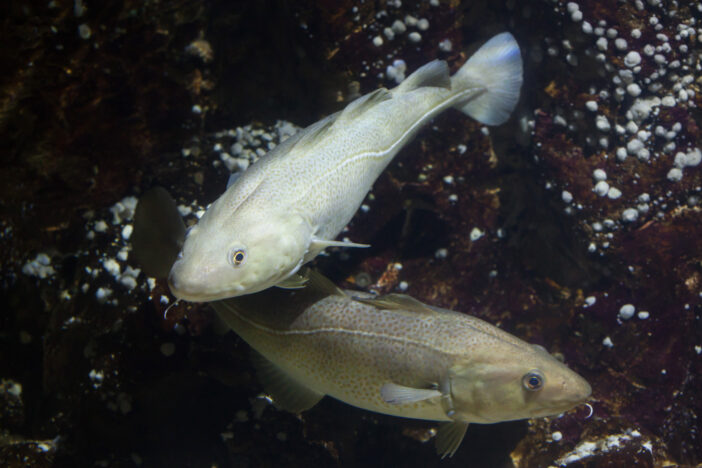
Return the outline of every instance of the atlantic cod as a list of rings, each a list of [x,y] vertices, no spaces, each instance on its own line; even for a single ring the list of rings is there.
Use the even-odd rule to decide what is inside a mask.
[[[511,33],[502,33],[489,40],[451,77],[446,61],[435,60],[424,65],[393,89],[380,88],[351,102],[341,111],[329,116],[288,138],[243,172],[207,210],[195,226],[189,229],[180,253],[168,276],[170,289],[177,298],[189,301],[204,302],[253,293],[275,285],[290,288],[301,287],[305,281],[295,272],[329,246],[362,247],[366,245],[337,241],[336,237],[349,222],[377,178],[401,148],[412,139],[421,127],[446,109],[455,108],[486,125],[497,125],[506,121],[517,102],[522,82],[522,62],[519,48]]]
[[[365,293],[341,290],[321,275],[310,271],[308,287],[293,291],[277,289],[211,303],[220,318],[256,351],[254,362],[265,389],[278,407],[294,412],[306,411],[327,395],[354,406],[383,414],[442,422],[436,436],[436,449],[442,457],[453,455],[461,443],[469,423],[489,423],[559,414],[585,402],[591,394],[590,384],[539,346],[527,343],[484,321],[468,315],[430,306],[405,295],[398,294],[376,297]]]

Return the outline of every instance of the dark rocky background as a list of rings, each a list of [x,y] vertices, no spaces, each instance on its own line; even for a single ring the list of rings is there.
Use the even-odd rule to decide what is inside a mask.
[[[694,149],[700,147],[700,65],[702,8],[699,3],[676,1],[456,1],[156,1],[46,1],[2,2],[0,28],[0,265],[0,466],[452,466],[495,467],[692,466],[701,463],[702,326],[700,322],[702,266],[701,168]],[[471,427],[454,459],[439,461],[430,442],[432,424],[367,413],[329,399],[298,417],[278,411],[266,402],[248,361],[248,348],[236,336],[216,334],[208,305],[177,306],[163,319],[167,288],[130,268],[128,236],[134,198],[155,184],[167,187],[184,207],[196,210],[219,196],[228,178],[226,151],[231,142],[269,133],[279,118],[304,126],[342,107],[349,98],[395,82],[387,78],[387,66],[402,58],[410,71],[438,56],[456,69],[481,42],[504,29],[512,32],[524,49],[525,79],[521,103],[509,124],[487,130],[455,111],[440,116],[406,147],[379,180],[344,236],[374,245],[371,249],[319,257],[317,267],[343,286],[386,292],[401,289],[426,302],[474,314],[557,354],[593,385],[593,416],[583,407],[558,418]],[[397,19],[408,27],[391,40],[382,31]]]

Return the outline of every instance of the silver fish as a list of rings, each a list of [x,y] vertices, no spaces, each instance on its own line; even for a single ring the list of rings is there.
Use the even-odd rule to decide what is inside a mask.
[[[310,273],[309,286],[297,291],[270,289],[264,292],[211,303],[219,316],[260,355],[255,361],[263,384],[277,406],[297,413],[312,408],[325,394],[362,409],[397,416],[442,422],[436,437],[437,450],[442,456],[453,455],[458,448],[470,422],[489,423],[559,414],[585,402],[591,393],[590,384],[539,346],[529,344],[488,323],[468,315],[426,305],[406,295],[393,294],[378,298],[361,292],[343,292],[321,275]]]
[[[196,225],[189,230],[180,254],[170,270],[169,283],[172,293],[182,300],[205,302],[257,292],[274,285],[292,288],[303,286],[305,280],[295,273],[328,246],[362,247],[366,245],[335,241],[336,237],[351,219],[376,179],[397,153],[428,121],[449,108],[456,108],[484,124],[497,125],[507,120],[518,100],[522,81],[522,62],[518,44],[508,32],[492,37],[451,77],[446,62],[437,60],[425,64],[398,86],[390,90],[380,88],[350,103],[343,111],[329,116],[286,140],[246,170],[209,208]]]

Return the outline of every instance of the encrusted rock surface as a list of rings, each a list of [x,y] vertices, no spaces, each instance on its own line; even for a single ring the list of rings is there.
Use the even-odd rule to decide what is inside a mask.
[[[701,72],[702,6],[699,2],[615,1],[460,2],[455,0],[365,2],[309,0],[299,2],[191,1],[171,2],[9,2],[1,7],[4,73],[0,79],[0,126],[2,154],[0,177],[0,253],[3,312],[0,316],[0,466],[517,466],[687,466],[702,463],[700,424],[702,376],[702,235]],[[145,277],[129,259],[132,214],[138,195],[155,184],[170,189],[188,223],[223,191],[229,172],[242,170],[288,135],[379,86],[392,86],[436,56],[457,69],[482,40],[506,29],[513,33],[522,47],[525,64],[524,94],[511,122],[489,130],[454,111],[438,117],[407,146],[379,179],[343,237],[372,244],[370,249],[329,253],[315,265],[342,286],[383,292],[402,291],[426,302],[479,316],[560,356],[593,385],[592,417],[584,406],[557,418],[472,426],[455,458],[439,462],[432,447],[433,424],[364,412],[327,398],[300,416],[280,412],[268,403],[248,361],[248,347],[232,334],[220,335],[208,305],[180,305],[163,314],[171,301],[166,284]]]

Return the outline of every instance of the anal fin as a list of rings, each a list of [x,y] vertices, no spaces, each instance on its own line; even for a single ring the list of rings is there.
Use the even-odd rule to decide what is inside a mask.
[[[257,374],[265,390],[272,398],[275,405],[284,410],[297,413],[310,409],[322,399],[324,395],[312,390],[292,377],[273,363],[256,351],[252,351],[252,362],[257,370]]]
[[[442,458],[453,456],[459,447],[464,437],[469,424],[468,422],[454,421],[443,423],[439,426],[435,440],[435,444],[437,452]]]

